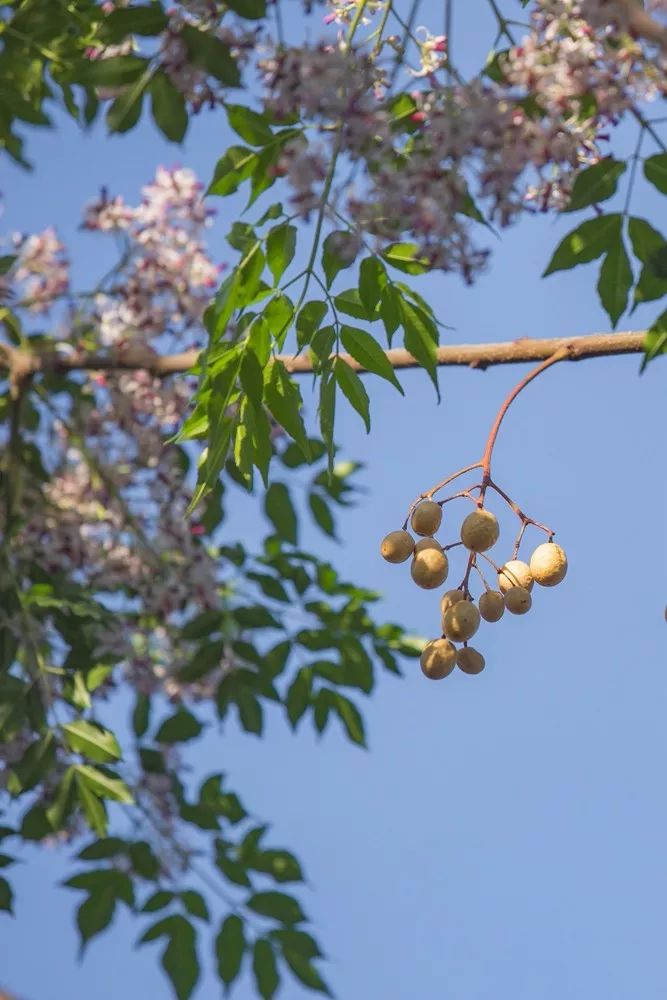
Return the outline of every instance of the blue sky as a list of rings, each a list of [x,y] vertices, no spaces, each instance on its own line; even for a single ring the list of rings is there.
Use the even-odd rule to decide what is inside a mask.
[[[428,683],[413,664],[402,681],[384,675],[366,710],[370,751],[354,750],[334,730],[318,743],[306,726],[294,737],[276,715],[262,741],[227,728],[222,737],[208,737],[196,764],[225,770],[256,812],[272,822],[272,840],[296,851],[309,877],[303,903],[330,958],[326,972],[340,1000],[408,1000],[589,1000],[663,999],[667,992],[664,928],[667,921],[667,802],[664,792],[667,690],[664,500],[667,478],[664,448],[665,370],[660,361],[639,378],[636,356],[558,365],[527,389],[509,413],[496,449],[495,477],[531,515],[554,526],[571,563],[563,586],[536,594],[531,614],[483,627],[477,643],[488,663],[478,678],[456,673],[442,683]],[[344,454],[365,463],[363,501],[340,519],[341,546],[308,531],[305,538],[353,580],[383,591],[382,614],[427,637],[438,633],[437,595],[414,588],[405,566],[389,567],[378,556],[380,537],[401,523],[412,497],[450,472],[478,458],[496,409],[526,366],[486,371],[443,370],[441,406],[422,372],[401,375],[407,399],[377,379],[367,378],[374,424],[368,438],[357,415],[341,407],[337,434]],[[107,139],[101,127],[84,137],[69,123],[31,136],[29,152],[38,166],[32,175],[3,167],[4,228],[28,231],[54,223],[70,245],[82,283],[102,270],[90,236],[76,231],[82,205],[103,183],[132,200],[159,163],[192,165],[205,180],[229,139],[221,116],[200,116],[182,151],[166,145],[148,123],[127,137]],[[155,951],[133,949],[137,926],[123,918],[77,964],[72,892],[53,888],[67,869],[62,858],[44,847],[16,870],[17,918],[1,922],[0,981],[27,1000],[168,998]],[[417,286],[434,305],[452,343],[588,333],[610,328],[594,294],[596,264],[540,280],[557,239],[577,222],[578,217],[528,220],[501,236],[489,272],[471,290],[452,277],[425,277]],[[472,64],[488,46],[484,5],[460,5],[454,44],[462,64]],[[263,530],[236,493],[228,531],[251,538]],[[632,210],[656,222],[665,208],[639,183]],[[440,538],[454,540],[464,511],[450,504]],[[228,208],[224,202],[210,243],[223,255]],[[620,328],[639,328],[656,313],[646,307]],[[196,996],[220,995],[209,969]],[[307,994],[289,983],[280,996],[295,1000]],[[255,994],[245,980],[233,995],[243,1000]],[[618,138],[622,153],[635,139],[630,128]],[[514,537],[510,520],[502,520],[503,538]],[[307,413],[316,408],[304,384]]]

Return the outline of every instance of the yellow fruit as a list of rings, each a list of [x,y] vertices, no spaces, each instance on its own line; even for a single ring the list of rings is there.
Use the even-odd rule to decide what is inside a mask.
[[[496,517],[489,511],[481,509],[471,513],[465,518],[460,531],[461,540],[468,549],[475,552],[483,552],[489,549],[497,542],[499,535],[499,526]]]
[[[406,530],[397,530],[391,532],[382,540],[380,549],[382,557],[387,561],[394,564],[403,562],[407,560],[413,552],[415,545],[414,540]]]
[[[448,558],[442,550],[430,547],[423,550],[416,554],[411,564],[411,574],[414,581],[417,585],[425,589],[433,589],[439,586],[445,581],[448,571]]]
[[[419,540],[416,544],[414,550],[414,556],[427,549],[435,549],[442,552],[444,547],[435,539],[430,537],[426,537]]]
[[[460,601],[448,609],[443,618],[443,631],[446,637],[454,641],[466,641],[474,635],[480,625],[480,613],[477,607],[470,601]]]
[[[411,518],[411,525],[416,534],[423,536],[430,536],[434,534],[440,526],[442,519],[442,510],[439,504],[431,500],[426,500],[419,504],[415,509]]]
[[[530,569],[536,582],[543,586],[555,586],[563,580],[566,574],[568,566],[566,554],[560,546],[552,542],[548,542],[538,546],[531,556],[530,561]]]
[[[478,674],[484,669],[485,661],[484,656],[472,647],[464,647],[458,651],[456,661],[460,669],[467,674]]]
[[[478,603],[481,617],[488,622],[497,622],[504,614],[505,607],[502,592],[489,590],[481,595]]]
[[[457,661],[457,651],[455,646],[446,639],[438,638],[427,643],[422,652],[420,659],[421,670],[428,679],[442,679],[452,672]]]
[[[518,587],[512,587],[505,593],[504,600],[507,610],[514,614],[520,615],[526,613],[531,607],[532,603],[532,599],[529,592],[526,588]]]
[[[524,562],[516,559],[507,562],[502,566],[498,576],[499,588],[503,594],[513,587],[521,587],[529,591],[533,589],[534,581],[529,565]]]
[[[466,598],[462,590],[453,589],[445,592],[440,600],[440,605],[441,613],[443,614],[454,604]]]

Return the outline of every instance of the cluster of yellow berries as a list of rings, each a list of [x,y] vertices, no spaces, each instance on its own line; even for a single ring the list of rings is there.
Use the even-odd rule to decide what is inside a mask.
[[[491,589],[480,572],[486,588],[475,605],[468,589],[469,570],[476,564],[478,554],[484,553],[497,543],[500,534],[498,521],[492,512],[480,507],[466,516],[461,526],[459,542],[445,548],[433,537],[443,521],[441,504],[426,499],[413,510],[410,524],[413,530],[421,539],[416,542],[407,530],[392,531],[381,542],[381,556],[390,563],[402,563],[412,557],[411,570],[412,580],[420,587],[431,590],[441,586],[448,577],[449,565],[446,549],[462,544],[470,553],[468,569],[460,588],[446,591],[441,598],[442,636],[427,643],[421,655],[421,669],[429,679],[441,679],[450,674],[456,665],[465,673],[476,674],[484,670],[485,660],[481,653],[467,644],[478,630],[481,621],[498,622],[506,610],[520,616],[530,609],[532,602],[531,593],[534,583],[547,587],[555,586],[563,580],[567,571],[567,558],[562,548],[551,540],[537,547],[527,563],[514,558],[499,566],[488,560],[497,572],[498,590]],[[459,649],[454,643],[463,643]]]

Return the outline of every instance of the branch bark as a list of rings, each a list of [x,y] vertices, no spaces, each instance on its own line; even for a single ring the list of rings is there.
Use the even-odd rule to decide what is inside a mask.
[[[445,345],[438,348],[436,358],[439,367],[464,366],[483,370],[490,366],[534,362],[547,359],[557,351],[566,351],[566,360],[576,361],[588,358],[642,353],[645,331],[602,333],[576,337],[540,339],[522,338],[507,342],[460,345]],[[161,356],[153,352],[134,348],[107,354],[95,352],[75,352],[64,354],[53,352],[31,352],[0,343],[0,369],[8,370],[14,387],[40,373],[66,373],[85,370],[103,372],[145,370],[160,378],[189,371],[196,365],[200,351],[194,350]],[[295,375],[313,373],[313,362],[309,356],[278,355],[278,359]],[[384,352],[395,370],[420,367],[415,358],[404,349],[392,349]],[[367,370],[349,355],[343,353],[342,358],[356,371],[363,373]]]

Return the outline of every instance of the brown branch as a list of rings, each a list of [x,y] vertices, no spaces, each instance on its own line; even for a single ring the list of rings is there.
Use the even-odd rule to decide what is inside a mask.
[[[436,359],[438,366],[465,366],[483,370],[490,366],[540,361],[548,358],[557,352],[566,351],[566,360],[577,361],[587,358],[639,353],[643,351],[645,331],[632,332],[603,333],[567,338],[536,339],[524,338],[506,342],[463,345],[447,345],[437,348]],[[14,385],[38,373],[66,373],[79,370],[108,371],[146,370],[160,378],[194,369],[200,353],[197,349],[174,354],[160,356],[149,350],[133,349],[107,354],[81,351],[64,354],[53,352],[31,352],[0,343],[0,369],[10,370]],[[278,358],[293,375],[313,373],[313,359],[308,356],[279,355]],[[419,362],[405,349],[391,349],[384,353],[394,369],[419,368]],[[349,355],[343,354],[342,359],[358,372],[365,372],[365,368]]]

